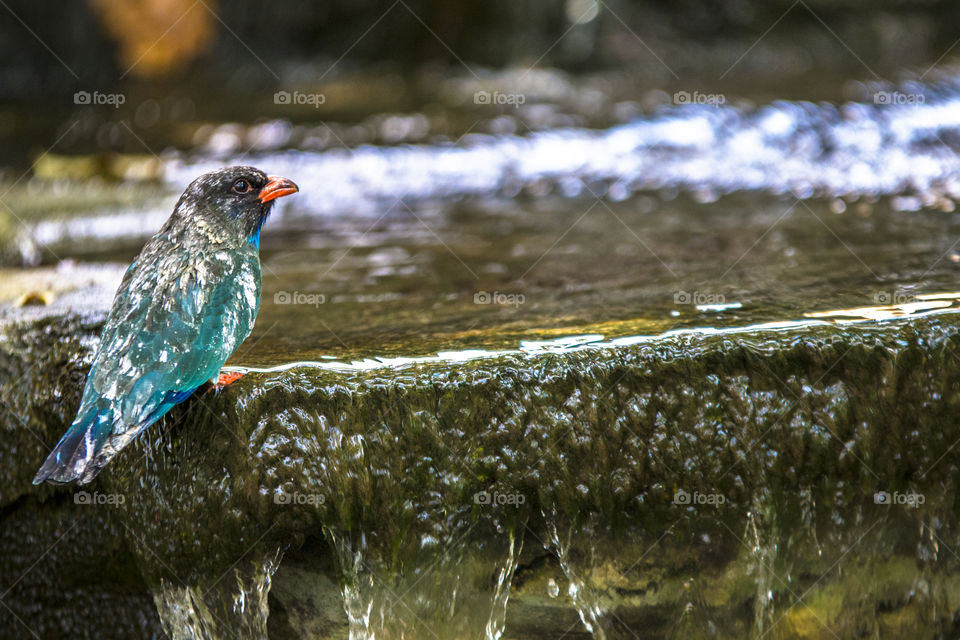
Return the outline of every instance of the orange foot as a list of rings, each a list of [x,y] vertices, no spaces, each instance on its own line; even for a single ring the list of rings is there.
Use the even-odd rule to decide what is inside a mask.
[[[209,381],[211,383],[206,392],[211,392],[218,393],[232,383],[241,378],[245,374],[238,372],[223,372],[218,375],[218,377]]]
[[[215,385],[219,388],[224,387],[232,383],[241,378],[245,374],[238,372],[226,372],[220,373]]]

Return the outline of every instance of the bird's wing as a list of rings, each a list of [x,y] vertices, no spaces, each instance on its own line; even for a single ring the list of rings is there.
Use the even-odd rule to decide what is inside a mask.
[[[163,238],[154,238],[131,266],[118,290],[86,383],[76,419],[36,476],[63,481],[91,479],[103,464],[133,438],[215,374],[252,329],[259,304],[259,260],[255,253],[232,250],[183,251]]]

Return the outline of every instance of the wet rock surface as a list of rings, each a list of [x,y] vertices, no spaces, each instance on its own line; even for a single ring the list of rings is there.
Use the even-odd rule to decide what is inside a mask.
[[[956,469],[960,315],[957,302],[960,97],[950,3],[830,1],[635,3],[554,0],[544,3],[294,3],[269,12],[250,3],[9,1],[0,30],[0,163],[0,319],[0,637],[230,638],[762,638],[960,637]],[[264,293],[257,329],[229,363],[247,375],[220,393],[204,390],[140,437],[89,487],[33,487],[29,480],[73,416],[101,324],[122,270],[168,215],[182,186],[209,167],[244,162],[295,178],[303,191],[277,209],[263,236]]]
[[[0,461],[12,480],[1,487],[3,601],[44,638],[79,629],[116,636],[185,638],[398,636],[455,638],[632,637],[813,637],[870,633],[950,638],[959,595],[954,581],[957,370],[956,217],[942,210],[897,211],[887,199],[800,201],[733,195],[714,201],[663,192],[602,201],[546,197],[471,201],[333,221],[282,211],[263,245],[264,294],[257,330],[229,363],[248,374],[221,392],[201,392],[141,437],[90,487],[32,487],[29,479],[72,418],[94,346],[121,272],[138,248],[137,233],[81,250],[59,243],[57,264],[0,273]],[[0,607],[2,629],[24,626]],[[109,539],[98,546],[84,543],[98,531]]]
[[[682,334],[617,348],[589,346],[532,357],[526,354],[350,373],[299,367],[275,373],[250,373],[221,393],[202,393],[125,451],[89,490],[102,504],[75,504],[75,488],[31,487],[31,476],[72,415],[96,323],[66,318],[3,328],[2,375],[5,416],[2,459],[14,480],[1,490],[6,550],[28,546],[39,557],[51,529],[74,536],[103,527],[101,541],[83,552],[67,538],[53,546],[75,570],[49,569],[29,593],[79,629],[91,609],[58,606],[71,583],[104,600],[93,611],[123,610],[131,628],[155,629],[157,621],[142,595],[150,588],[172,637],[256,637],[269,628],[272,637],[340,637],[387,624],[389,636],[433,630],[443,637],[482,637],[488,624],[505,626],[504,637],[549,637],[588,624],[612,638],[642,632],[645,637],[742,637],[748,629],[778,637],[818,637],[827,625],[841,637],[858,637],[865,619],[881,634],[914,632],[949,638],[957,605],[954,508],[956,461],[960,324],[953,313],[908,320],[710,335]],[[5,576],[18,571],[16,555],[3,552]]]
[[[605,130],[567,129],[587,122],[536,106],[478,124],[487,133],[454,145],[418,128],[417,115],[370,117],[350,145],[410,126],[416,146],[327,148],[353,126],[339,123],[317,148],[293,151],[317,131],[288,123],[193,125],[200,151],[166,158],[42,156],[30,181],[10,183],[6,200],[23,220],[17,232],[41,247],[41,267],[0,271],[0,462],[11,480],[0,486],[0,549],[0,628],[32,629],[42,637],[296,638],[399,637],[475,638],[770,637],[955,636],[957,536],[955,510],[958,306],[953,137],[956,90],[921,87],[932,103],[915,107],[869,105],[870,85],[860,85],[857,103],[838,108],[807,103],[670,109],[643,117],[644,104],[627,110],[607,96]],[[73,416],[100,327],[124,267],[166,216],[183,179],[260,139],[251,161],[319,185],[276,212],[263,236],[263,298],[256,330],[228,364],[247,375],[220,393],[204,390],[147,432],[88,487],[32,487],[33,473]],[[560,73],[537,76],[580,96]],[[538,134],[517,129],[540,113]],[[455,89],[463,99],[478,89],[468,82]]]
[[[9,638],[92,638],[101,637],[140,639],[160,636],[161,628],[151,593],[144,581],[131,552],[124,528],[105,511],[89,504],[80,504],[68,493],[41,500],[31,496],[4,505],[0,514],[0,546],[3,550],[0,571],[7,591],[3,596],[5,607],[0,615],[2,635]]]
[[[34,489],[30,483],[35,464],[34,455],[46,449],[58,437],[53,434],[71,423],[86,369],[83,359],[98,324],[75,317],[34,322],[21,327],[5,326],[0,339],[0,387],[3,391],[0,401],[3,435],[0,441],[0,460],[9,480],[0,489],[0,571],[5,589],[0,624],[6,637],[31,637],[31,631],[42,638],[75,637],[145,638],[161,633],[151,594],[130,551],[129,538],[108,507],[97,503],[96,487],[87,487],[84,493],[70,489]]]

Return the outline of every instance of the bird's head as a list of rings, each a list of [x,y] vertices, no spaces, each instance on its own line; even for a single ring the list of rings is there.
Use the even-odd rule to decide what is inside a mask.
[[[267,218],[276,199],[297,192],[298,186],[288,179],[276,176],[269,176],[257,168],[246,166],[233,166],[207,173],[194,180],[183,193],[175,209],[174,219],[186,228],[202,231],[208,237],[259,244],[260,229]]]

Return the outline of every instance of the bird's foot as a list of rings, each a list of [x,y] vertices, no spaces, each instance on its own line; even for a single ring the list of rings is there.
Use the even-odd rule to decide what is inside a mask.
[[[218,378],[215,384],[219,386],[226,386],[232,383],[241,378],[244,374],[240,372],[233,371],[231,372],[226,372],[220,373]]]
[[[221,372],[217,378],[211,379],[212,387],[213,391],[218,392],[237,380],[243,377],[244,373],[232,371],[233,372]]]

